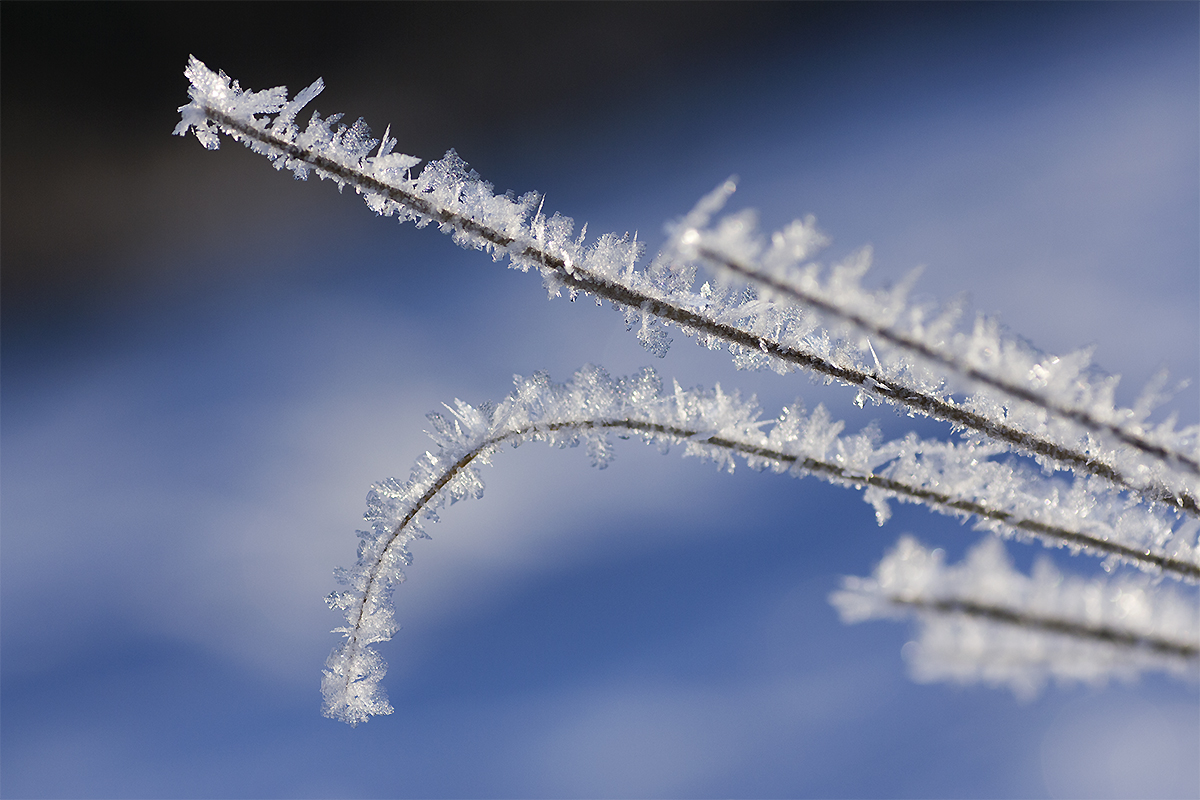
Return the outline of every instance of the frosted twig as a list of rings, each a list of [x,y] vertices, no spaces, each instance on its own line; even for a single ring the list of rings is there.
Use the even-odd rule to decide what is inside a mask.
[[[588,366],[568,384],[552,384],[542,375],[517,380],[515,392],[491,412],[456,400],[452,421],[431,414],[438,451],[421,457],[406,485],[391,480],[375,487],[367,501],[374,534],[364,534],[357,567],[340,575],[353,590],[331,594],[329,604],[346,612],[346,643],[330,657],[325,680],[326,714],[354,724],[390,709],[378,686],[384,664],[367,645],[390,638],[396,630],[388,600],[391,587],[403,577],[399,569],[411,561],[407,543],[422,536],[420,516],[433,517],[444,502],[482,494],[482,484],[472,464],[486,463],[502,444],[541,439],[564,447],[587,440],[594,462],[603,467],[612,454],[605,431],[619,431],[658,443],[661,449],[683,442],[686,455],[706,457],[731,470],[733,453],[739,455],[753,468],[815,476],[833,483],[865,489],[882,523],[888,496],[918,502],[945,513],[974,515],[987,524],[1116,557],[1187,580],[1200,580],[1200,558],[1185,546],[1178,557],[1111,540],[1118,530],[1110,526],[1100,536],[1058,521],[1072,515],[1040,520],[1012,508],[1039,509],[1046,505],[1040,495],[1027,496],[1018,470],[992,462],[994,476],[968,495],[957,495],[933,487],[958,485],[967,458],[979,476],[986,450],[938,442],[920,442],[913,437],[881,444],[874,430],[841,437],[842,424],[831,420],[821,406],[807,416],[795,405],[770,422],[760,421],[756,404],[722,392],[680,389],[664,395],[652,370],[615,381],[600,369]],[[980,501],[990,493],[1009,502],[1006,509]],[[1155,520],[1142,509],[1138,528],[1152,528]]]
[[[1118,425],[1101,421],[1084,409],[1068,407],[1030,389],[963,362],[953,355],[871,319],[839,304],[834,300],[803,289],[794,283],[775,277],[759,266],[750,266],[705,246],[695,247],[698,256],[723,271],[822,312],[838,317],[863,331],[886,341],[922,358],[959,373],[972,380],[1002,391],[1018,399],[1075,422],[1097,433],[1106,433],[1151,456],[1180,465],[1193,474],[1200,475],[1200,463],[1196,459],[1151,441]]]
[[[491,250],[495,258],[506,252],[515,268],[539,268],[552,291],[582,292],[606,299],[635,317],[641,315],[644,334],[648,316],[673,323],[689,334],[696,334],[849,384],[884,400],[973,431],[1022,451],[1092,474],[1151,500],[1164,501],[1200,517],[1200,505],[1190,490],[1137,481],[1101,458],[1010,425],[1000,417],[988,415],[897,381],[827,357],[762,330],[761,320],[747,327],[723,321],[697,307],[689,308],[652,280],[628,269],[640,248],[613,235],[602,236],[589,252],[570,237],[572,221],[557,215],[548,220],[538,212],[530,223],[526,218],[539,198],[532,193],[517,200],[495,195],[474,173],[468,174],[452,151],[443,162],[431,162],[416,181],[403,178],[418,159],[390,152],[395,140],[381,142],[378,156],[369,156],[375,145],[361,119],[350,128],[332,128],[341,115],[322,120],[317,114],[303,133],[292,124],[296,115],[323,87],[319,80],[288,104],[283,87],[256,93],[242,90],[222,74],[213,73],[193,57],[188,67],[193,103],[181,108],[184,117],[174,132],[181,135],[192,129],[207,148],[219,144],[213,127],[272,159],[277,169],[288,168],[304,179],[311,172],[355,188],[376,212],[415,220],[419,226],[434,221],[463,245]],[[659,284],[681,284],[668,268],[658,267]],[[651,348],[664,346],[651,330],[647,335]],[[270,124],[255,115],[277,114]]]
[[[988,539],[971,549],[963,563],[947,567],[942,550],[928,550],[907,536],[878,565],[871,578],[845,577],[842,589],[829,597],[846,622],[916,616],[920,627],[919,639],[904,649],[917,681],[947,680],[1008,685],[1019,697],[1033,697],[1049,678],[1100,684],[1112,677],[1130,679],[1146,669],[1164,670],[1184,677],[1193,675],[1200,648],[1200,612],[1195,601],[1141,576],[1087,580],[1063,576],[1047,559],[1039,559],[1029,577],[1014,570],[999,540]]]
[[[914,599],[888,595],[887,600],[893,605],[911,608],[918,612],[930,612],[942,614],[958,614],[1034,630],[1109,643],[1123,647],[1144,648],[1155,653],[1189,659],[1200,656],[1200,643],[1184,642],[1174,639],[1132,632],[1105,625],[1091,625],[1075,620],[1031,614],[1007,607],[983,604],[970,600],[944,598],[940,599]]]

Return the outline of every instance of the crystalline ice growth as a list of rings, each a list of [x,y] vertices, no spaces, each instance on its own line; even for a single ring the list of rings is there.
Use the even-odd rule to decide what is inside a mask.
[[[665,451],[682,444],[683,454],[709,460],[731,472],[740,457],[752,468],[812,476],[868,491],[863,496],[886,519],[888,499],[925,503],[948,514],[981,513],[989,501],[1007,510],[1001,519],[983,520],[1007,531],[1020,531],[1021,519],[1074,524],[1075,536],[1094,536],[1094,547],[1104,554],[1105,542],[1121,534],[1113,521],[1134,520],[1132,531],[1153,530],[1156,510],[1124,503],[1117,495],[1092,497],[1089,520],[1074,520],[1045,501],[1045,492],[1062,490],[1013,465],[988,460],[1004,448],[907,438],[883,443],[874,426],[850,435],[821,405],[808,414],[797,402],[772,420],[763,420],[756,400],[720,389],[685,389],[675,382],[667,392],[653,369],[615,380],[601,368],[588,365],[565,384],[553,383],[545,373],[514,377],[514,391],[500,404],[476,406],[458,400],[428,417],[434,448],[417,459],[407,481],[389,479],[374,486],[368,495],[366,517],[372,529],[361,536],[357,565],[338,572],[339,582],[350,588],[330,595],[330,606],[345,613],[345,644],[330,657],[326,679],[328,715],[354,722],[370,709],[387,706],[379,681],[385,667],[368,646],[391,637],[397,631],[390,593],[411,561],[410,542],[424,536],[422,520],[436,520],[436,511],[457,500],[482,497],[484,487],[476,466],[487,463],[503,444],[543,441],[558,448],[584,444],[595,466],[605,467],[615,455],[611,435],[635,435]],[[1196,531],[1175,531],[1165,517],[1158,536],[1194,541]],[[932,499],[950,490],[949,500],[974,504],[963,507]],[[1195,549],[1180,548],[1179,552],[1194,560]],[[999,570],[988,580],[1007,579]]]
[[[1049,680],[1102,684],[1112,679],[1131,680],[1146,671],[1165,671],[1182,676],[1194,673],[1200,646],[1200,612],[1194,592],[1166,587],[1143,575],[1088,580],[1063,575],[1045,558],[1039,560],[1029,577],[1014,570],[999,540],[988,538],[972,549],[960,565],[946,566],[942,550],[928,550],[907,536],[879,564],[871,578],[844,578],[843,589],[829,598],[846,623],[872,619],[916,617],[919,637],[904,648],[914,678],[920,682],[947,681],[1005,686],[1025,700],[1037,694]]]
[[[942,309],[908,300],[917,273],[889,290],[870,290],[861,283],[871,261],[869,248],[836,266],[822,279],[820,267],[807,261],[826,241],[810,215],[767,237],[756,230],[754,216],[744,211],[713,220],[728,192],[723,186],[674,229],[671,258],[714,267],[722,281],[733,284],[748,280],[776,305],[801,305],[847,343],[859,342],[836,361],[858,371],[947,402],[954,391],[971,392],[964,409],[1024,433],[1111,465],[1122,475],[1137,476],[1138,485],[1189,499],[1194,514],[1200,474],[1200,426],[1176,430],[1172,421],[1149,424],[1158,383],[1132,408],[1113,407],[1116,379],[1096,373],[1087,350],[1061,357],[1043,353],[1004,333],[994,321],[980,317],[968,331],[957,328],[961,310],[955,303]],[[1068,463],[1048,461],[1058,468],[1077,468]]]
[[[674,446],[730,470],[741,457],[753,468],[812,475],[862,491],[882,523],[892,501],[918,502],[944,513],[975,517],[983,528],[1105,555],[1107,569],[1124,560],[1148,572],[1196,582],[1200,573],[1200,427],[1150,420],[1162,389],[1155,383],[1131,409],[1113,405],[1116,380],[1093,369],[1089,352],[1057,356],[1036,351],[987,318],[965,319],[961,307],[916,303],[909,297],[915,275],[888,290],[866,288],[869,248],[826,270],[809,260],[828,242],[811,216],[764,236],[751,211],[717,216],[735,187],[727,181],[669,229],[668,246],[643,266],[639,238],[606,234],[588,239],[569,217],[544,211],[540,194],[497,194],[453,151],[417,170],[419,159],[396,152],[389,128],[377,142],[361,120],[351,125],[313,111],[302,130],[296,120],[324,86],[319,80],[289,101],[284,88],[250,92],[193,58],[185,71],[192,85],[176,134],[192,132],[210,149],[226,134],[304,179],[310,174],[353,188],[374,212],[437,227],[461,244],[541,275],[549,295],[609,299],[653,355],[667,352],[669,323],[710,349],[728,349],[737,367],[791,372],[799,368],[851,386],[859,397],[947,421],[965,435],[961,441],[881,440],[871,429],[850,435],[820,407],[808,414],[797,404],[776,420],[760,420],[756,404],[731,391],[675,388],[665,394],[652,371],[617,380],[595,367],[584,368],[568,384],[555,384],[542,374],[520,379],[507,401],[485,409],[457,401],[430,421],[435,448],[418,459],[406,481],[386,480],[372,489],[356,567],[343,571],[329,604],[347,616],[346,645],[330,658],[326,712],[355,723],[388,707],[378,683],[384,667],[368,646],[395,633],[390,593],[411,560],[409,546],[447,503],[482,495],[479,471],[502,446],[536,439],[561,448],[583,443],[597,467],[613,460],[612,436],[637,436],[665,451]],[[718,268],[716,277],[695,286],[700,266]],[[955,639],[943,625],[940,642],[963,642],[983,630]],[[1028,467],[1012,454],[1033,457],[1046,474]],[[1027,671],[1024,686],[1036,685],[1037,675]]]
[[[1151,425],[1146,417],[1154,404],[1142,401],[1130,410],[1112,406],[1113,379],[1092,377],[1089,353],[1058,357],[1036,352],[983,318],[969,331],[957,329],[958,307],[940,309],[908,301],[911,279],[889,290],[871,291],[861,284],[871,258],[868,248],[833,268],[825,279],[807,259],[827,242],[810,216],[766,237],[758,232],[753,213],[742,212],[713,220],[735,187],[730,180],[669,229],[669,246],[643,270],[634,268],[640,246],[619,247],[628,238],[604,235],[587,245],[569,217],[542,214],[538,195],[498,195],[453,152],[426,165],[417,179],[407,177],[416,159],[391,153],[390,139],[371,157],[374,144],[361,120],[348,128],[314,113],[306,130],[298,134],[292,119],[321,89],[319,81],[289,103],[283,88],[251,93],[192,58],[186,71],[193,87],[176,134],[193,130],[206,147],[215,147],[218,129],[304,177],[311,171],[362,193],[373,210],[425,225],[434,222],[462,245],[508,256],[513,267],[541,271],[551,295],[590,293],[624,308],[643,343],[657,356],[670,344],[661,322],[669,318],[705,346],[728,346],[739,368],[771,368],[784,374],[802,366],[857,386],[859,391],[1006,442],[1011,449],[1036,455],[1050,468],[1088,471],[1149,498],[1165,499],[1200,517],[1200,425],[1177,430],[1171,421]],[[751,279],[759,288],[759,297],[693,286],[696,262],[719,266],[723,278]],[[972,392],[965,403],[954,402],[953,391]]]

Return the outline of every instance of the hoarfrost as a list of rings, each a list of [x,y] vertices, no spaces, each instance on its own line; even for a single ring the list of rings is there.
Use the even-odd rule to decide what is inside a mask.
[[[960,301],[940,308],[909,300],[919,270],[891,289],[871,290],[862,285],[871,263],[871,250],[865,247],[822,275],[822,267],[809,259],[828,242],[811,215],[767,236],[757,230],[754,215],[743,211],[713,220],[728,192],[723,188],[704,199],[674,230],[668,253],[674,260],[711,266],[724,283],[734,285],[748,280],[777,305],[803,307],[812,325],[821,325],[838,335],[843,345],[837,362],[871,378],[861,383],[860,398],[870,393],[892,402],[897,387],[953,406],[954,392],[970,393],[961,410],[1020,432],[1028,441],[1013,440],[1016,450],[1043,454],[1054,449],[1030,447],[1034,438],[1080,454],[1102,466],[1095,474],[1137,476],[1123,483],[1143,488],[1148,497],[1167,500],[1195,512],[1200,462],[1200,425],[1176,429],[1173,419],[1151,424],[1148,417],[1163,399],[1165,376],[1155,379],[1131,408],[1114,407],[1113,398],[1118,379],[1095,370],[1090,349],[1060,356],[1039,352],[1023,340],[1007,335],[995,320],[979,316],[968,330],[958,327],[963,311]],[[1060,469],[1079,469],[1079,464],[1053,456],[1045,465]],[[871,344],[872,339],[881,347],[882,359]]]
[[[1127,562],[1149,574],[1089,581],[1065,578],[1043,561],[1028,578],[1011,570],[1000,544],[989,539],[956,568],[906,538],[869,579],[851,578],[833,599],[847,620],[916,614],[922,639],[907,649],[918,680],[989,681],[1028,696],[1052,678],[1098,682],[1196,659],[1196,603],[1157,582],[1164,577],[1200,581],[1200,426],[1151,421],[1167,378],[1156,379],[1130,409],[1113,405],[1117,379],[1094,369],[1089,350],[1060,356],[1039,352],[986,317],[967,320],[961,302],[937,306],[911,300],[916,271],[895,287],[873,291],[864,285],[872,254],[867,247],[827,269],[811,260],[829,242],[810,215],[765,236],[751,210],[718,216],[736,187],[731,178],[668,227],[665,249],[642,265],[645,248],[636,235],[586,237],[569,216],[544,213],[544,198],[536,192],[498,194],[452,150],[412,175],[421,160],[395,151],[389,128],[377,141],[361,118],[351,125],[313,112],[302,131],[295,121],[324,87],[319,79],[290,101],[283,86],[254,93],[192,57],[185,71],[192,85],[175,134],[193,132],[206,148],[216,149],[223,133],[305,180],[311,174],[354,189],[375,213],[441,229],[463,247],[483,250],[514,268],[539,272],[550,297],[587,295],[612,303],[651,354],[662,357],[670,345],[670,324],[708,349],[727,349],[739,369],[808,370],[822,380],[851,385],[861,408],[868,400],[946,421],[964,436],[958,441],[924,441],[912,435],[885,443],[873,427],[848,435],[821,405],[808,414],[798,401],[773,420],[762,420],[756,402],[729,391],[664,387],[652,369],[614,380],[598,367],[584,367],[568,384],[555,384],[543,373],[515,380],[515,390],[503,403],[475,406],[459,401],[428,417],[435,448],[418,459],[405,483],[391,478],[371,488],[356,566],[335,573],[342,588],[326,600],[346,616],[345,643],[329,657],[323,683],[326,714],[353,724],[393,711],[380,685],[386,666],[370,646],[396,633],[391,594],[412,559],[409,546],[446,504],[483,495],[478,466],[489,463],[501,445],[537,440],[562,448],[583,444],[593,464],[603,469],[615,456],[611,436],[638,437],[665,452],[674,446],[732,472],[739,457],[751,468],[814,477],[861,490],[882,525],[893,502],[920,503],[945,514],[974,518],[980,528],[1102,556],[1106,570]],[[700,267],[716,270],[716,278],[695,286]],[[1033,456],[1040,472],[1014,456]]]
[[[976,545],[959,565],[946,566],[943,551],[926,549],[911,537],[903,537],[869,578],[848,577],[830,599],[845,622],[917,617],[918,637],[903,648],[913,678],[921,682],[946,681],[1006,686],[1022,699],[1031,699],[1051,680],[1099,685],[1113,679],[1129,681],[1148,670],[1166,671],[1181,677],[1193,677],[1200,648],[1200,608],[1193,593],[1163,586],[1146,576],[1085,579],[1063,575],[1047,558],[1039,559],[1028,577],[1014,569],[998,539],[988,538]]]
[[[379,684],[386,667],[369,645],[389,639],[397,631],[390,593],[411,561],[410,542],[426,537],[420,519],[435,520],[440,509],[459,500],[482,497],[484,485],[476,465],[487,464],[502,445],[541,441],[560,448],[583,444],[595,467],[606,467],[615,455],[612,435],[634,435],[664,451],[682,445],[682,455],[703,458],[732,473],[739,457],[752,468],[814,477],[862,490],[881,523],[888,517],[887,500],[919,502],[952,515],[977,515],[981,526],[1007,533],[1035,534],[1052,543],[1065,543],[1193,580],[1200,576],[1195,528],[1163,509],[1127,505],[1117,492],[1089,492],[1062,484],[1049,485],[1018,465],[988,460],[1005,452],[1001,446],[920,440],[914,435],[884,443],[874,425],[851,435],[820,405],[807,414],[798,400],[773,419],[763,419],[756,400],[718,387],[685,389],[675,382],[667,392],[656,373],[648,368],[625,378],[611,378],[602,368],[587,365],[566,384],[555,383],[544,373],[514,377],[514,390],[502,403],[474,406],[459,400],[427,416],[435,448],[418,458],[407,481],[389,479],[374,486],[366,498],[370,531],[362,532],[357,564],[335,574],[349,589],[331,594],[328,604],[346,615],[345,642],[329,659],[324,681],[326,715],[354,724],[391,709]],[[1076,501],[1047,503],[1047,491]],[[1138,552],[1159,553],[1159,561],[1139,560]],[[1087,514],[1076,508],[1087,496]]]
[[[823,280],[820,266],[808,260],[828,242],[811,215],[765,237],[750,210],[716,218],[735,188],[732,178],[701,200],[693,210],[668,228],[668,246],[642,269],[635,267],[644,250],[635,237],[604,234],[587,245],[570,217],[543,214],[543,199],[537,193],[498,195],[451,149],[442,160],[427,163],[415,180],[407,177],[417,159],[392,152],[393,141],[376,142],[361,119],[348,128],[315,113],[303,133],[293,123],[296,113],[322,89],[319,80],[289,103],[283,87],[252,93],[192,57],[187,68],[192,102],[182,108],[177,135],[193,130],[206,147],[216,147],[218,129],[303,178],[311,172],[356,189],[375,212],[438,227],[465,247],[485,250],[518,269],[540,271],[550,296],[587,294],[613,302],[650,353],[662,357],[671,343],[663,325],[674,324],[705,347],[728,347],[739,369],[769,368],[783,374],[801,367],[856,387],[861,399],[868,397],[941,419],[1039,459],[1046,468],[1088,472],[1152,500],[1166,501],[1200,517],[1200,425],[1176,429],[1173,421],[1148,421],[1161,388],[1157,383],[1130,409],[1112,405],[1116,378],[1095,375],[1088,351],[1053,357],[1005,335],[994,321],[979,317],[969,330],[959,328],[959,304],[939,308],[909,301],[915,274],[892,289],[872,291],[862,285],[872,257],[867,247],[834,266]],[[717,267],[718,285],[693,285],[699,264]],[[735,283],[749,280],[757,292],[738,291]],[[968,392],[966,401],[955,402],[954,392]]]

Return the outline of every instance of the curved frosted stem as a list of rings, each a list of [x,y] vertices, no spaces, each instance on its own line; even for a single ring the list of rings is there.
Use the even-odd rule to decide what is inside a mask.
[[[391,480],[375,486],[367,499],[372,531],[363,533],[357,566],[339,575],[349,589],[331,594],[329,603],[346,614],[345,643],[329,658],[324,683],[326,714],[353,724],[391,710],[378,683],[384,674],[384,663],[369,646],[396,633],[390,592],[411,560],[410,542],[424,536],[422,518],[434,518],[445,503],[482,495],[483,485],[475,465],[489,462],[501,445],[540,440],[561,446],[585,443],[596,465],[605,466],[613,454],[608,432],[636,436],[663,449],[683,443],[684,454],[706,458],[732,471],[735,454],[753,468],[814,477],[863,490],[881,522],[887,518],[889,498],[920,503],[943,513],[977,516],[981,525],[1011,533],[1034,534],[1050,543],[1070,546],[1135,563],[1145,569],[1192,581],[1200,579],[1200,556],[1184,542],[1195,533],[1186,526],[1174,530],[1168,518],[1147,508],[1129,509],[1114,501],[1092,508],[1092,529],[1081,525],[1066,501],[1061,508],[1046,508],[1044,482],[1008,464],[986,461],[988,450],[914,438],[882,443],[872,428],[849,436],[820,406],[808,415],[794,404],[773,420],[760,420],[757,404],[719,390],[681,389],[665,392],[651,369],[623,379],[612,379],[600,368],[588,366],[566,384],[552,384],[544,374],[518,380],[514,393],[498,406],[474,406],[456,400],[450,418],[430,414],[437,450],[420,457],[407,483]],[[1121,539],[1130,530],[1143,532],[1157,528],[1173,549],[1146,546],[1145,538]]]

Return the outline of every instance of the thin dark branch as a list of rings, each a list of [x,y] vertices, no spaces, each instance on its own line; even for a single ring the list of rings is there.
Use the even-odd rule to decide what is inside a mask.
[[[987,605],[968,600],[952,599],[930,600],[889,597],[891,604],[942,614],[961,614],[1019,627],[1049,632],[1079,638],[1094,640],[1131,648],[1146,649],[1157,653],[1190,659],[1200,656],[1200,649],[1197,645],[1164,638],[1133,633],[1106,626],[1091,626],[1070,620],[1035,615],[1007,608]]]

